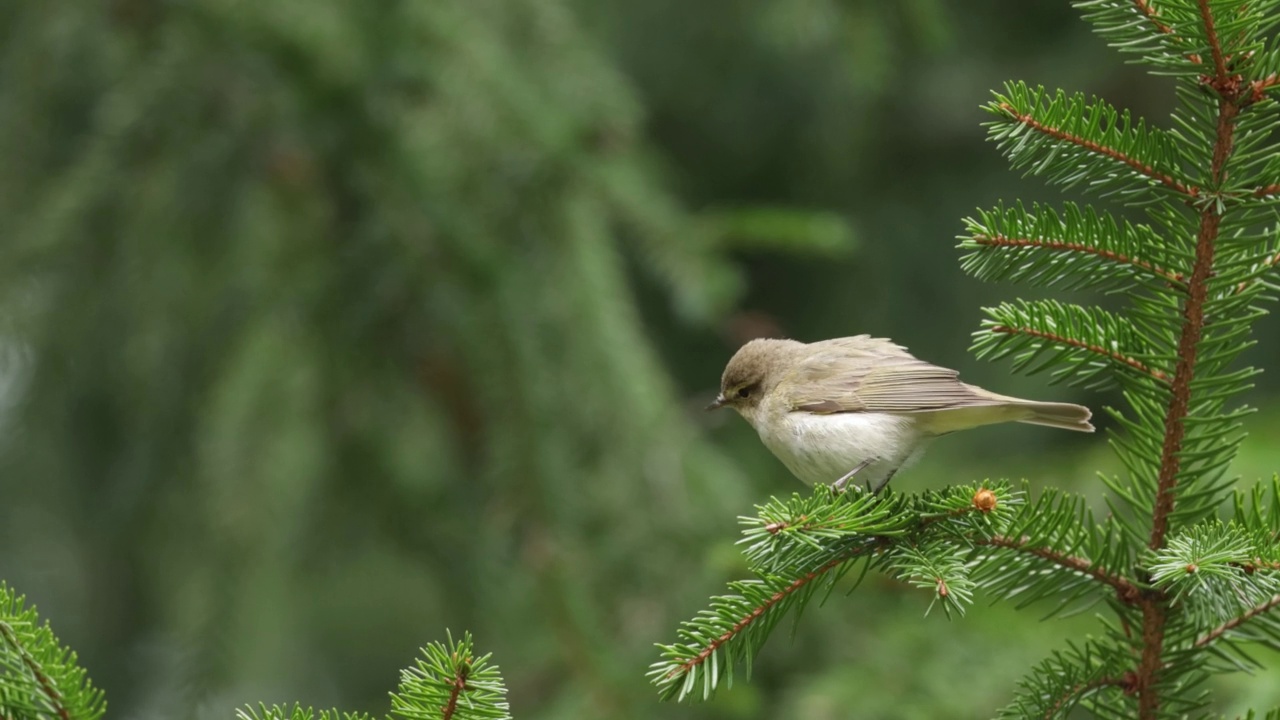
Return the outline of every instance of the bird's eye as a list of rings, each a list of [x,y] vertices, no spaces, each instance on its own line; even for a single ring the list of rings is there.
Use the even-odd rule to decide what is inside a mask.
[[[737,397],[745,399],[749,397],[751,393],[752,387],[742,387],[736,393]]]

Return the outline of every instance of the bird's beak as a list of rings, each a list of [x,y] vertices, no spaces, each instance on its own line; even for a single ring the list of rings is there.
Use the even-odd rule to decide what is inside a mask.
[[[721,394],[711,403],[704,409],[707,411],[711,411],[716,410],[722,407],[726,404],[726,400]]]

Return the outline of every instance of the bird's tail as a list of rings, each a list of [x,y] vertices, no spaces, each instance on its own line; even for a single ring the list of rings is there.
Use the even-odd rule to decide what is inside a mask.
[[[1020,418],[1019,422],[1046,426],[1081,432],[1094,432],[1095,428],[1089,421],[1091,417],[1091,412],[1088,408],[1078,405],[1067,403],[1020,401],[1019,406],[1031,413],[1028,417]]]

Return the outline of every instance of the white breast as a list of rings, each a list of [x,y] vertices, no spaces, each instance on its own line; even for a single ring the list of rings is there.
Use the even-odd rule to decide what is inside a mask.
[[[763,443],[798,477],[807,484],[833,483],[863,462],[872,459],[876,460],[859,472],[853,481],[858,485],[878,486],[883,479],[916,458],[927,437],[919,430],[912,416],[866,413],[813,414],[800,412],[788,412],[775,415],[766,422],[755,423]]]

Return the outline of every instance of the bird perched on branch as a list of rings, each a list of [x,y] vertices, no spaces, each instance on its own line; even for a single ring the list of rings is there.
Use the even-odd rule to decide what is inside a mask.
[[[707,410],[731,406],[755,428],[764,444],[799,478],[807,484],[832,483],[841,491],[853,479],[873,493],[882,489],[899,469],[915,460],[931,439],[951,432],[1002,422],[1020,422],[1093,433],[1090,409],[1076,404],[1033,401],[1000,395],[960,381],[957,372],[919,360],[893,341],[861,335],[809,343],[777,339],[758,339],[747,343],[731,358],[723,372],[719,395]]]

